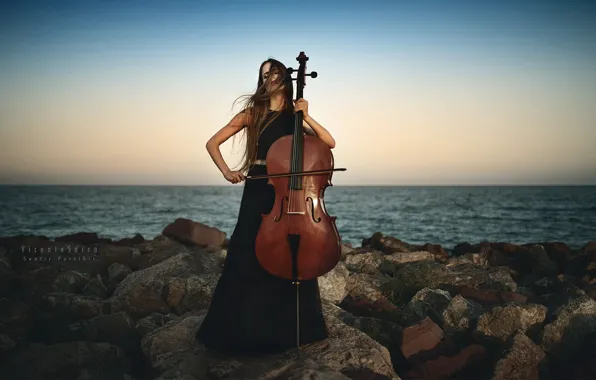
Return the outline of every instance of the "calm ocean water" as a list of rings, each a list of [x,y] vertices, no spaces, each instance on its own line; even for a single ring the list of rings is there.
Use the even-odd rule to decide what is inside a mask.
[[[477,243],[484,240],[520,243],[543,241],[562,241],[576,249],[591,240],[596,240],[596,186],[556,187],[354,187],[334,186],[327,189],[325,199],[329,214],[338,216],[337,225],[344,242],[360,245],[362,238],[370,237],[376,230],[414,244],[433,243],[440,244],[449,249],[461,242]],[[96,232],[102,237],[117,239],[140,233],[149,240],[159,234],[165,226],[181,216],[217,227],[230,235],[235,225],[242,189],[241,185],[220,187],[118,186],[0,186],[0,236],[23,234],[45,235],[51,238],[81,231]]]

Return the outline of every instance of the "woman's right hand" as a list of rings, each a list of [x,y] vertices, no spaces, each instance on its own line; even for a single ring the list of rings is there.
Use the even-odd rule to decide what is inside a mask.
[[[234,184],[235,184],[244,180],[245,178],[242,172],[238,171],[228,171],[224,173],[224,178],[228,181]]]

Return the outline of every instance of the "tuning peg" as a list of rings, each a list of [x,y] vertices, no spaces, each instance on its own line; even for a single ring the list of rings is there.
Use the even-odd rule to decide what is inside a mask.
[[[317,72],[313,72],[315,71],[311,72],[310,74],[304,74],[307,76],[311,76],[313,78],[317,78],[318,75]]]

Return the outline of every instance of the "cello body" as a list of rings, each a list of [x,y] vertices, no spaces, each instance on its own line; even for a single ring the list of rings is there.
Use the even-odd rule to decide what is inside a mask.
[[[336,217],[328,215],[324,201],[325,188],[332,186],[331,180],[334,170],[334,157],[329,147],[317,137],[304,135],[302,111],[296,113],[296,118],[294,134],[282,137],[272,144],[266,156],[266,165],[270,183],[275,188],[275,202],[270,212],[262,216],[262,221],[255,243],[256,256],[261,266],[268,272],[278,277],[295,281],[315,279],[331,271],[341,259],[341,239],[335,223]],[[308,59],[302,51],[297,59],[300,63],[296,99],[302,98],[302,89],[304,85],[305,63]],[[293,173],[315,172],[315,174],[293,174]],[[275,176],[282,174],[286,176]]]

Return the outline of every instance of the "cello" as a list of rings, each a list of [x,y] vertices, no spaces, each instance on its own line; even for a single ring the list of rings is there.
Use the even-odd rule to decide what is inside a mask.
[[[297,309],[297,338],[299,347],[299,281],[316,279],[332,270],[341,259],[341,239],[335,223],[336,217],[328,215],[323,200],[325,189],[330,186],[333,172],[347,170],[343,168],[334,168],[334,157],[329,147],[317,137],[304,134],[302,110],[295,113],[295,126],[293,135],[284,136],[275,141],[269,149],[266,158],[267,175],[255,176],[247,176],[246,179],[259,179],[268,178],[275,191],[274,205],[269,213],[262,215],[262,221],[256,238],[255,249],[257,258],[263,269],[275,276],[292,281],[296,285]],[[294,70],[288,67],[289,83],[293,80],[297,80],[296,99],[302,99],[306,76],[317,77],[316,71],[306,75],[306,62],[310,59],[301,51],[296,59],[299,63],[296,79],[290,77]]]

